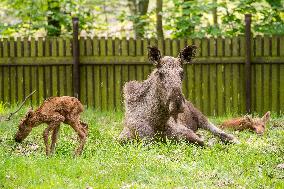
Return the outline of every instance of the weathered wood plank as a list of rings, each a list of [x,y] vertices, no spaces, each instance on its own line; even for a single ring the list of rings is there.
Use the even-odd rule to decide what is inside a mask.
[[[116,110],[120,111],[121,109],[122,111],[122,97],[121,99],[122,91],[122,69],[120,65],[116,65],[115,68],[115,73],[114,71],[115,77],[115,104]]]
[[[5,67],[1,68],[3,69],[3,77],[4,83],[3,81],[4,87],[4,94],[3,92],[4,96],[4,102],[6,102],[10,104],[9,98],[10,84],[9,71],[9,67]]]
[[[171,40],[167,38],[166,40],[165,38],[165,55],[167,56],[171,56],[172,51],[171,50]]]
[[[213,65],[208,65],[210,66],[209,79],[209,89],[210,105],[210,115],[212,116],[216,116],[217,114],[217,84],[216,86],[217,81],[216,72],[217,72],[217,68],[216,64],[211,64]]]
[[[172,41],[172,55],[173,57],[177,57],[179,52],[179,40],[175,39],[173,40]]]
[[[263,95],[262,90],[263,92],[262,86],[263,88],[262,83],[263,83],[262,78],[262,66],[263,65],[258,64],[254,65],[255,67],[255,73],[256,77],[255,82],[255,91],[256,89],[255,93],[257,94],[255,96],[256,100],[255,98],[256,103],[255,110],[257,112],[262,113],[262,108],[263,106],[262,101]]]
[[[240,108],[238,104],[239,99],[238,98],[238,97],[240,93],[240,89],[241,91],[239,84],[240,84],[239,79],[240,81],[239,74],[240,70],[239,69],[239,65],[237,64],[232,64],[232,85],[231,89],[232,95],[232,113],[240,113]]]
[[[280,86],[277,84],[279,83],[278,80],[279,76],[278,78],[279,71],[278,73],[278,66],[276,65],[271,65],[272,73],[271,78],[272,76],[271,81],[271,109],[273,112],[277,112],[278,114],[279,110],[279,107],[278,92]]]
[[[100,67],[101,66],[98,65],[94,66],[95,80],[95,82],[96,84],[94,88],[95,90],[94,94],[95,98],[95,107],[97,110],[101,110],[102,105],[101,100],[101,86]]]
[[[108,103],[107,98],[108,100],[108,93],[107,88],[108,88],[107,84],[108,74],[106,66],[102,66],[100,67],[101,71],[101,91],[102,111],[107,111]]]
[[[202,65],[202,101],[203,113],[206,115],[210,115],[210,104],[209,87],[210,89],[209,81],[210,65]]]
[[[224,65],[217,65],[217,94],[218,110],[218,115],[224,115],[225,112],[224,107],[224,95],[225,97],[224,92]]]
[[[121,53],[122,51],[121,55],[124,56],[128,56],[128,42],[126,38],[123,38],[121,41]]]
[[[224,89],[225,93],[225,110],[226,114],[228,114],[233,113],[232,106],[232,96],[231,92],[232,78],[231,76],[232,72],[231,65],[225,65],[224,68],[224,85],[225,91]]]
[[[94,98],[95,100],[94,93],[94,86],[93,88],[94,79],[93,66],[91,65],[86,67],[86,76],[87,80],[86,78],[87,85],[86,83],[87,93],[87,97],[88,107],[94,107]]]
[[[9,55],[9,50],[8,45],[9,41],[8,43],[8,38],[4,38],[3,41],[3,57],[8,57]]]
[[[254,64],[252,64],[251,67],[251,108],[252,112],[255,112],[256,110],[256,84],[255,86],[256,82],[256,68]]]
[[[188,64],[186,68],[187,70],[187,74],[185,76],[187,79],[187,88],[188,92],[186,98],[194,104],[195,104],[195,98],[194,91],[195,87],[194,89],[195,80],[194,82],[195,78],[194,76],[195,74],[195,65],[193,64],[189,64],[189,66]]]
[[[121,41],[117,38],[115,38],[114,47],[115,45],[114,49],[115,47],[114,54],[115,52],[115,56],[120,56],[121,54],[121,50],[120,52],[121,48],[120,46],[121,42],[120,44]]]
[[[112,45],[113,41],[112,38],[108,38],[107,41],[107,55],[109,56],[113,56],[114,54],[113,43]]]
[[[200,57],[201,56],[201,52],[202,46],[201,39],[197,38],[196,37],[193,41],[193,44],[197,46],[198,50],[197,49],[196,57]]]
[[[239,95],[239,99],[238,97],[239,101],[240,113],[245,113],[246,109],[245,100],[246,100],[245,87],[245,65],[241,64],[240,66],[239,64],[240,69],[239,78],[240,78],[239,82],[240,88]]]
[[[115,95],[115,88],[114,84],[115,86],[114,69],[114,65],[109,65],[108,67],[107,65],[107,70],[108,76],[107,80],[108,94],[107,99],[108,103],[108,107],[106,108],[110,111],[113,111],[115,108],[115,101],[114,103]]]
[[[80,95],[80,100],[82,103],[87,105],[87,92],[88,92],[86,88],[86,82],[87,84],[86,75],[86,65],[82,66],[80,66],[80,93],[79,97]]]
[[[16,51],[15,53],[16,48],[14,47],[16,47],[16,43],[14,38],[12,36],[9,40],[10,45],[9,54],[10,57],[16,57]]]
[[[96,37],[94,37],[93,40],[93,54],[94,56],[98,56],[99,54],[99,39]]]
[[[90,37],[87,37],[86,42],[86,55],[88,56],[92,56],[93,54],[93,50],[92,41]]]
[[[263,65],[263,69],[262,74],[263,72],[263,79],[262,77],[263,81],[263,111],[266,112],[271,110],[271,99],[270,92],[271,88],[270,81],[271,66],[269,65]]]
[[[51,56],[56,57],[57,55],[58,48],[57,45],[57,40],[54,36],[52,39],[51,37]]]
[[[50,56],[51,56],[50,47],[50,38],[45,38],[45,42],[44,46],[45,44],[45,49],[44,56],[47,56],[45,57]]]
[[[202,41],[202,46],[201,53],[203,57],[207,57],[209,55],[208,52],[208,47],[209,49],[208,44],[208,39],[206,38],[202,38],[201,43]]]
[[[279,95],[280,103],[279,101],[280,109],[280,113],[282,113],[283,115],[284,111],[284,64],[281,64],[280,67],[279,82],[279,91],[280,89],[279,93],[280,97]]]
[[[201,66],[200,64],[196,64],[195,67],[195,71],[194,75],[195,79],[195,83],[194,86],[195,86],[193,90],[195,90],[195,101],[194,99],[196,107],[200,109],[202,111],[203,111],[202,106],[202,76],[201,78],[202,74]]]

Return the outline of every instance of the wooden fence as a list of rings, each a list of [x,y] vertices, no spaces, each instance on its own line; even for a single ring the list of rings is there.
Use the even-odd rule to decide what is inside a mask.
[[[183,85],[183,91],[186,98],[190,100],[207,115],[222,115],[230,112],[235,113],[246,113],[245,77],[245,46],[246,42],[244,35],[232,38],[218,38],[186,39],[173,40],[139,39],[83,38],[79,39],[80,57],[80,100],[89,107],[94,107],[101,110],[119,110],[123,108],[121,90],[124,83],[130,80],[144,80],[152,70],[152,66],[147,60],[147,45],[157,45],[164,55],[177,56],[178,52],[186,45],[195,44],[200,48],[193,64],[184,66],[185,74]],[[73,95],[73,76],[72,39],[66,38],[26,39],[15,38],[1,39],[0,44],[0,101],[10,104],[21,102],[33,89],[38,91],[30,100],[30,104],[38,104],[44,99],[50,96]],[[258,36],[251,39],[251,83],[251,107],[253,112],[263,113],[268,110],[279,113],[284,112],[284,36],[262,37]]]

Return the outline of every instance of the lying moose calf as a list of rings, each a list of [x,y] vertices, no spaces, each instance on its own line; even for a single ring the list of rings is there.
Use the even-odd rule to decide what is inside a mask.
[[[253,118],[250,116],[246,116],[238,118],[231,119],[226,121],[222,123],[220,127],[223,129],[230,128],[230,129],[242,131],[247,129],[255,132],[258,134],[263,134],[265,130],[265,126],[268,121],[269,121],[270,117],[270,111],[269,111],[261,118]]]
[[[76,98],[67,96],[63,96],[61,97],[51,97],[44,101],[42,105],[38,109],[34,111],[33,110],[29,110],[25,117],[21,121],[19,125],[19,129],[15,137],[15,142],[20,142],[24,140],[29,134],[33,128],[43,123],[47,123],[48,127],[44,130],[43,135],[44,142],[46,147],[46,155],[50,155],[50,153],[54,153],[55,145],[58,137],[58,133],[60,126],[61,122],[68,124],[78,133],[80,140],[80,144],[78,148],[75,153],[75,155],[80,155],[82,151],[85,144],[88,130],[88,125],[80,120],[80,113],[83,112],[83,106],[80,101]],[[52,142],[50,148],[48,142],[50,131],[52,131]]]

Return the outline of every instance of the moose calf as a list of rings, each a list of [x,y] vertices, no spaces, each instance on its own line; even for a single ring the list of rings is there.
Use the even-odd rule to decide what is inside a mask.
[[[43,137],[46,149],[46,155],[50,155],[50,153],[54,153],[55,145],[57,141],[59,128],[60,128],[60,123],[68,124],[79,134],[80,144],[78,148],[75,153],[75,155],[80,155],[83,149],[86,139],[88,131],[88,125],[80,120],[80,113],[83,112],[83,106],[77,98],[73,97],[65,96],[60,97],[51,97],[44,101],[42,105],[38,109],[34,111],[33,110],[29,110],[25,117],[21,121],[19,125],[19,129],[15,137],[15,142],[20,142],[24,140],[29,134],[33,128],[43,123],[47,123],[48,127],[43,131]],[[52,130],[52,140],[50,148],[48,142],[49,135]]]
[[[221,124],[221,128],[230,128],[236,130],[243,130],[248,129],[257,133],[258,134],[263,134],[265,130],[265,126],[268,121],[269,121],[270,117],[270,113],[269,111],[261,118],[253,118],[250,116],[245,116],[240,118],[236,118],[229,120],[226,121]]]

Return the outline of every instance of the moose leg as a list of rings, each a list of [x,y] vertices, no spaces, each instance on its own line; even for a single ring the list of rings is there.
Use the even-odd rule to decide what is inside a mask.
[[[194,143],[195,143],[201,146],[204,146],[204,142],[195,132],[190,129],[189,130],[186,126],[176,123],[178,124],[173,123],[169,123],[166,125],[166,129],[165,134],[169,139],[177,140],[175,141],[186,140],[187,142]]]
[[[70,121],[69,123],[71,126],[77,133],[79,137],[80,142],[79,146],[75,152],[75,155],[81,155],[83,149],[86,142],[86,134],[84,129],[81,125],[79,119],[74,120],[76,121]]]
[[[239,142],[233,135],[229,134],[228,134],[214,125],[214,124],[209,121],[207,121],[207,123],[201,125],[201,127],[211,132],[215,135],[219,137],[220,137],[220,139],[224,142],[239,143]]]
[[[59,124],[55,122],[51,122],[48,126],[44,131],[43,133],[43,137],[46,149],[46,155],[49,156],[50,154],[50,150],[48,138],[49,138],[50,131],[54,130],[58,125]]]
[[[124,143],[128,141],[130,141],[134,138],[131,137],[131,133],[128,127],[124,127],[122,131],[119,136],[119,141],[120,143]]]
[[[52,141],[50,149],[51,154],[55,153],[54,152],[56,143],[58,138],[58,134],[60,127],[60,125],[58,125],[58,126],[54,128],[52,135]]]
[[[138,125],[135,130],[135,133],[134,133],[136,138],[144,140],[147,142],[149,142],[153,141],[153,140],[155,136],[155,131],[147,124],[142,124],[144,125],[140,124],[142,125]]]
[[[88,124],[82,121],[80,121],[81,126],[82,126],[83,130],[87,136],[88,134]]]

